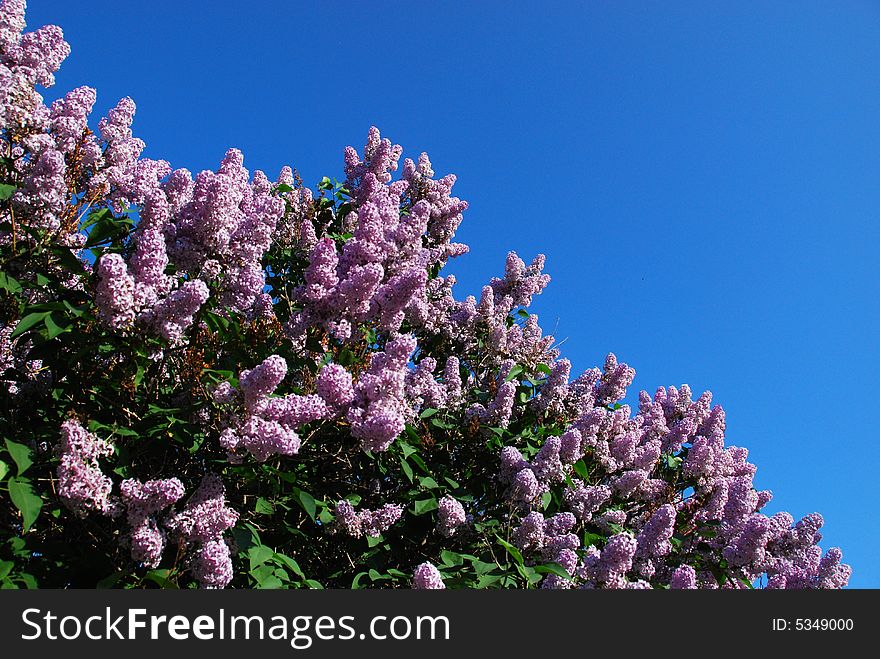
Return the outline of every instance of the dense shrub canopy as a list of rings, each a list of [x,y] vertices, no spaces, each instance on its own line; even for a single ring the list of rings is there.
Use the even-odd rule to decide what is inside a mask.
[[[455,176],[436,177],[426,153],[413,162],[373,127],[362,152],[345,149],[343,182],[323,179],[313,192],[287,167],[274,179],[245,169],[242,153],[231,148],[215,171],[191,172],[141,155],[145,143],[131,134],[136,105],[126,97],[90,129],[95,90],[79,87],[47,107],[36,87],[48,87],[69,48],[56,26],[25,33],[23,0],[4,0],[0,7],[0,422],[3,437],[0,467],[0,579],[4,586],[361,587],[741,588],[746,587],[832,588],[845,586],[850,572],[837,549],[819,550],[821,516],[761,515],[772,494],[754,489],[746,449],[725,445],[725,415],[706,392],[695,399],[686,385],[640,394],[637,410],[622,402],[636,372],[610,354],[603,367],[576,376],[528,308],[549,282],[541,255],[528,265],[514,253],[478,299],[454,297],[455,278],[443,269],[468,248],[452,240],[468,204],[453,195]]]

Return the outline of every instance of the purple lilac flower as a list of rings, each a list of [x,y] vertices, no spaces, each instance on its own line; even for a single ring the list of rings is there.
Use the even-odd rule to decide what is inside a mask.
[[[445,585],[443,582],[442,577],[438,569],[432,563],[425,562],[416,567],[413,576],[413,589],[445,589]]]
[[[341,499],[334,510],[335,522],[335,529],[355,538],[359,538],[364,536],[375,537],[380,535],[399,520],[403,512],[403,506],[396,504],[385,504],[380,509],[356,511],[350,502]]]
[[[466,524],[466,513],[461,503],[456,499],[449,496],[445,496],[439,500],[437,529],[440,534],[446,537],[450,537],[456,534],[460,528]]]
[[[203,544],[197,548],[191,560],[191,568],[193,576],[198,580],[203,588],[214,589],[221,589],[226,587],[232,579],[233,569],[229,548],[225,541],[219,540],[213,540]]]
[[[110,497],[113,482],[101,471],[98,460],[113,454],[113,447],[107,442],[98,438],[84,428],[76,420],[70,419],[61,424],[61,441],[57,447],[60,463],[57,469],[58,485],[58,494],[67,507],[79,516],[84,516],[91,511],[109,514],[114,507]]]
[[[317,392],[327,406],[336,413],[344,412],[351,403],[354,397],[353,377],[343,366],[336,364],[327,364],[320,371],[317,382]]]
[[[233,526],[238,519],[238,513],[227,505],[225,498],[225,486],[218,476],[209,473],[205,475],[202,481],[181,512],[171,515],[166,522],[166,526],[185,541],[204,543],[220,538],[224,532]]]

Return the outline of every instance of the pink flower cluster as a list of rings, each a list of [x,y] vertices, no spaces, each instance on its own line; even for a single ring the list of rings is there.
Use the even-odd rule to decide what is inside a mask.
[[[438,514],[437,529],[440,534],[446,537],[452,537],[462,529],[467,523],[467,516],[463,506],[458,500],[450,496],[446,496],[440,499],[438,506]]]
[[[397,504],[386,504],[375,510],[364,509],[356,512],[353,505],[348,500],[340,500],[337,504],[334,511],[335,520],[333,530],[342,532],[354,538],[359,538],[364,536],[373,537],[378,536],[398,521],[403,513],[403,507]]]
[[[430,590],[446,588],[439,570],[431,562],[426,562],[416,566],[413,576],[413,589],[425,589]]]
[[[120,485],[121,499],[126,511],[128,521],[131,528],[129,537],[132,559],[152,569],[158,566],[166,545],[166,533],[160,528],[156,518],[157,514],[172,505],[184,495],[184,487],[178,478],[153,480],[143,483],[135,479],[124,480]]]
[[[338,365],[328,364],[322,368],[317,381],[317,394],[272,396],[287,374],[287,362],[281,357],[273,354],[253,369],[242,371],[239,376],[239,389],[223,382],[214,392],[214,400],[226,408],[224,427],[220,437],[220,445],[227,450],[232,461],[240,461],[245,451],[261,462],[274,455],[295,455],[299,450],[301,441],[296,429],[301,425],[345,413],[354,396],[351,375]]]
[[[847,582],[851,568],[840,563],[840,550],[833,549],[823,556],[818,546],[822,516],[811,514],[796,524],[786,512],[769,517],[758,512],[771,499],[771,493],[753,488],[754,465],[748,463],[746,449],[724,446],[724,412],[720,406],[712,407],[710,392],[693,401],[688,386],[660,388],[653,398],[643,391],[636,416],[627,405],[616,406],[634,377],[634,371],[610,354],[601,373],[594,369],[567,384],[567,365],[558,361],[540,394],[531,404],[539,410],[578,411],[576,419],[562,436],[548,438],[530,463],[513,445],[501,449],[499,477],[510,500],[528,511],[516,533],[523,550],[543,551],[543,558],[571,565],[572,581],[549,578],[544,583],[549,587],[635,587],[659,583],[673,587],[738,588],[765,574],[771,587],[840,587]],[[563,500],[575,521],[591,533],[614,534],[605,547],[564,547],[579,550],[584,558],[573,563],[571,554],[549,556],[545,549],[543,517],[535,510],[543,493],[564,481]],[[668,460],[680,464],[692,492],[685,497],[660,476]],[[709,570],[695,570],[691,565],[709,564],[716,551],[728,562],[732,575],[721,583]],[[588,484],[573,474],[574,463],[588,455],[595,466]],[[673,548],[673,535],[684,528],[688,530]]]
[[[165,523],[170,532],[188,546],[194,547],[190,563],[190,568],[194,577],[206,588],[223,588],[232,580],[233,572],[229,544],[223,539],[223,534],[234,525],[238,519],[238,513],[227,505],[225,498],[225,488],[221,479],[214,474],[208,473],[187,502],[182,511],[170,515]]]
[[[80,516],[84,516],[93,511],[109,514],[114,510],[114,503],[111,498],[112,480],[103,473],[99,464],[99,459],[113,455],[113,446],[89,432],[77,420],[69,419],[61,425],[61,440],[56,449],[60,462],[57,469],[58,485],[58,494],[67,507]]]

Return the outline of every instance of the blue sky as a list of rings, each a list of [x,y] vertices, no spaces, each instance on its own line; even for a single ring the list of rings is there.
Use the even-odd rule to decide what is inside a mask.
[[[472,250],[452,265],[462,298],[502,271],[509,248],[528,258],[545,252],[552,283],[534,305],[546,330],[557,335],[576,372],[601,363],[608,350],[637,369],[634,391],[687,382],[697,393],[710,388],[728,413],[728,442],[748,447],[758,468],[757,485],[776,492],[769,510],[826,515],[824,547],[841,546],[854,569],[852,587],[880,587],[878,511],[880,337],[880,229],[880,2],[441,2],[148,2],[30,0],[28,25],[60,24],[74,49],[48,98],[85,83],[98,88],[98,114],[128,94],[139,104],[134,131],[148,143],[147,154],[195,170],[215,168],[230,145],[243,149],[247,166],[275,175],[284,163],[297,167],[307,183],[342,174],[342,148],[362,145],[372,123],[413,157],[427,150],[438,174],[457,173],[456,192],[471,203],[458,237]]]

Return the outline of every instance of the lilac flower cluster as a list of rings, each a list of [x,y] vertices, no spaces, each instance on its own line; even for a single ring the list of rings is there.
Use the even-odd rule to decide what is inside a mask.
[[[558,562],[570,575],[574,575],[578,565],[578,557],[574,550],[580,546],[580,539],[571,532],[577,521],[574,515],[568,512],[559,513],[546,519],[540,512],[533,511],[523,518],[513,534],[513,543],[523,551],[538,552],[544,561]],[[558,575],[549,575],[541,585],[546,588],[568,588],[572,584],[571,580]]]
[[[478,418],[481,422],[503,428],[508,427],[513,413],[516,390],[516,385],[511,380],[498,385],[495,396],[486,407],[479,403],[473,403],[466,412],[468,417]]]
[[[582,440],[578,429],[570,429],[561,437],[549,437],[531,463],[525,460],[521,452],[513,446],[505,446],[500,453],[501,467],[498,476],[500,482],[508,486],[508,495],[512,501],[526,508],[534,505],[540,496],[549,490],[550,486],[561,482],[565,477],[566,470],[583,455]],[[573,508],[582,514],[581,509]]]
[[[232,566],[229,546],[222,535],[238,521],[238,513],[227,505],[225,498],[225,487],[221,479],[214,474],[210,473],[206,475],[181,512],[170,515],[165,523],[170,532],[189,546],[195,545],[194,553],[191,559],[191,569],[195,578],[206,588],[224,588],[232,578]]]
[[[184,487],[176,477],[171,479],[153,480],[143,483],[135,479],[124,480],[120,485],[121,499],[126,511],[128,521],[131,528],[129,537],[132,559],[150,568],[158,567],[166,544],[166,534],[158,525],[156,515],[173,504],[184,495]]]
[[[516,291],[516,282],[510,282],[510,287],[506,283],[483,287],[479,303],[471,295],[462,302],[443,303],[448,308],[448,319],[441,323],[442,333],[465,351],[473,349],[482,341],[490,365],[499,368],[508,361],[534,370],[538,364],[553,362],[558,356],[558,351],[553,348],[554,337],[543,335],[536,315],[530,314],[524,321],[510,322],[516,317],[517,300],[528,304],[531,300],[531,295],[520,294],[517,299],[508,294],[499,294],[509,290]],[[541,291],[533,287],[524,289],[536,294]],[[542,263],[541,259],[536,259],[537,264]]]
[[[0,111],[3,134],[10,143],[22,183],[12,199],[16,211],[27,225],[53,232],[59,241],[77,251],[86,241],[77,224],[66,219],[70,204],[79,199],[99,200],[118,213],[133,205],[142,205],[141,222],[134,236],[135,248],[127,261],[117,253],[105,254],[96,265],[97,283],[96,302],[102,319],[113,328],[127,328],[137,321],[176,343],[208,296],[207,286],[182,269],[174,281],[164,274],[168,261],[166,238],[175,223],[162,180],[172,173],[168,162],[139,158],[145,144],[131,133],[136,104],[129,98],[122,99],[98,124],[97,135],[88,130],[88,119],[96,98],[95,90],[87,87],[76,88],[47,108],[33,85],[52,85],[54,72],[70,50],[57,27],[50,26],[22,35],[24,3],[9,0],[0,5],[0,16],[5,26],[0,55]],[[4,242],[10,238],[5,232],[0,238]]]
[[[780,587],[839,587],[847,582],[850,567],[840,564],[840,552],[835,549],[823,556],[817,546],[822,519],[814,514],[796,523],[785,513],[768,518],[758,511],[772,498],[770,492],[755,490],[751,482],[756,468],[747,461],[747,450],[724,445],[724,411],[718,406],[712,407],[708,391],[694,401],[688,386],[660,388],[653,398],[642,391],[637,415],[626,405],[618,406],[634,376],[634,371],[610,354],[601,373],[593,369],[571,383],[551,375],[544,387],[551,389],[547,398],[559,413],[577,410],[575,420],[562,436],[548,438],[530,464],[513,445],[501,450],[498,478],[507,488],[508,499],[527,511],[537,505],[540,495],[562,482],[563,501],[577,522],[593,533],[615,535],[605,548],[580,547],[585,559],[575,574],[583,587],[632,587],[641,583],[666,584],[679,588],[694,586],[736,588],[765,574],[769,585]],[[523,549],[538,550],[544,548],[540,513],[530,512],[523,519],[518,531]],[[731,576],[720,583],[712,572],[681,568],[682,557],[695,564],[711,563],[714,551],[728,563]],[[684,497],[662,478],[662,470],[678,463],[694,494]],[[595,466],[588,484],[573,475],[573,464],[587,455]],[[671,542],[677,529],[696,529],[679,538],[676,548]],[[543,411],[544,391],[530,404]]]
[[[433,357],[424,357],[415,368],[407,373],[405,381],[406,396],[415,409],[431,408],[440,409],[447,406],[450,389],[447,385],[435,378],[437,363]],[[455,394],[455,382],[451,391]]]
[[[0,6],[0,125],[14,162],[13,168],[22,180],[12,199],[14,210],[26,225],[54,233],[60,232],[65,207],[70,198],[66,177],[67,171],[65,156],[73,152],[80,142],[71,138],[78,125],[84,127],[83,115],[88,113],[94,100],[94,91],[87,88],[76,89],[51,109],[45,106],[36,86],[51,87],[54,83],[54,74],[70,52],[70,46],[64,41],[62,30],[56,26],[45,26],[33,32],[25,32],[25,3],[21,0],[4,0]],[[96,157],[100,152],[90,145],[82,155],[84,159]],[[1,237],[3,244],[10,238],[5,230]]]
[[[412,412],[406,400],[406,386],[407,364],[416,346],[416,339],[408,334],[395,338],[387,343],[384,351],[372,353],[369,367],[356,383],[354,398],[346,417],[351,426],[352,435],[361,441],[364,450],[385,451],[399,434],[404,430],[406,419]]]
[[[439,500],[438,509],[438,514],[437,529],[440,534],[446,537],[451,537],[460,531],[461,528],[467,524],[467,516],[461,502],[450,496],[445,496]]]
[[[531,402],[532,407],[539,412],[545,413],[551,416],[562,416],[566,411],[566,403],[569,397],[569,380],[571,369],[571,362],[566,359],[558,359],[553,365],[546,382],[542,387],[539,394]]]
[[[375,510],[364,509],[357,512],[349,501],[343,499],[338,502],[334,511],[335,520],[332,530],[340,532],[355,538],[366,536],[371,537],[377,537],[400,519],[403,513],[403,506],[396,504],[386,504]]]
[[[392,172],[397,169],[401,148],[380,136],[378,129],[372,127],[362,157],[351,146],[345,150],[346,187],[352,195],[355,209],[345,217],[345,228],[354,234],[339,250],[331,238],[312,239],[312,222],[299,219],[292,225],[300,243],[312,244],[304,283],[297,292],[297,299],[304,309],[290,320],[289,330],[294,337],[315,326],[322,327],[339,340],[348,341],[358,324],[371,323],[391,335],[399,331],[404,320],[418,327],[430,324],[436,328],[444,323],[445,316],[438,317],[437,305],[442,307],[449,298],[449,287],[443,288],[443,280],[428,282],[427,270],[467,251],[465,246],[449,242],[467,204],[450,195],[456,177],[450,176],[435,181],[427,155],[423,154],[417,167],[410,159],[405,162],[403,178],[391,184]],[[305,214],[295,210],[294,217],[301,218]],[[291,232],[289,225],[283,232],[287,237]]]
[[[19,397],[24,397],[45,389],[52,382],[52,373],[42,368],[42,360],[30,358],[30,351],[33,345],[31,338],[22,336],[11,338],[15,328],[14,324],[0,325],[0,375],[0,385],[10,396]]]
[[[425,562],[417,566],[414,571],[412,589],[445,589],[445,585],[442,579],[442,576],[436,566],[429,562]]]
[[[318,375],[317,394],[276,396],[271,396],[287,374],[287,362],[279,355],[272,355],[253,369],[242,371],[239,376],[240,387],[236,389],[227,383],[223,383],[215,389],[213,396],[215,401],[227,408],[220,443],[228,452],[231,461],[240,461],[243,453],[247,452],[261,462],[274,455],[294,455],[299,451],[301,440],[295,429],[304,424],[344,414],[353,398],[354,393],[351,375],[341,365],[326,364]]]
[[[113,454],[113,448],[109,443],[86,430],[76,419],[69,419],[61,425],[61,438],[56,451],[60,460],[57,470],[59,496],[66,506],[79,516],[84,516],[92,511],[109,514],[114,510],[114,503],[111,497],[112,480],[102,472],[99,463],[100,458],[108,457]]]
[[[284,202],[272,194],[272,186],[264,174],[257,170],[251,183],[240,152],[234,149],[228,151],[217,172],[203,171],[194,180],[186,169],[172,170],[162,161],[136,160],[139,150],[130,146],[133,142],[128,128],[134,104],[126,104],[102,124],[102,134],[108,145],[104,155],[117,152],[120,163],[111,167],[125,171],[108,176],[108,184],[129,199],[144,204],[144,213],[136,235],[137,247],[126,268],[115,255],[104,256],[99,271],[99,307],[112,325],[118,327],[136,318],[173,343],[180,341],[196,313],[208,299],[210,290],[200,276],[217,282],[220,303],[238,312],[248,312],[258,303],[261,315],[271,315],[271,300],[264,295],[265,277],[261,261],[270,246],[276,225],[284,210]],[[171,258],[177,267],[177,280],[169,280],[164,271]],[[104,268],[103,261],[111,257],[115,262]]]
[[[540,294],[549,283],[550,277],[542,272],[545,264],[545,257],[542,253],[535,257],[531,265],[526,267],[524,261],[513,251],[508,253],[504,278],[493,278],[490,283],[495,299],[511,298],[515,306],[527,307],[531,304],[532,296]]]
[[[282,193],[281,197],[285,203],[284,213],[277,223],[274,239],[286,249],[297,249],[303,252],[309,252],[314,247],[318,240],[315,228],[316,215],[313,194],[310,189],[297,186],[293,171],[289,166],[283,166],[277,181],[278,186],[284,186],[291,189]]]

